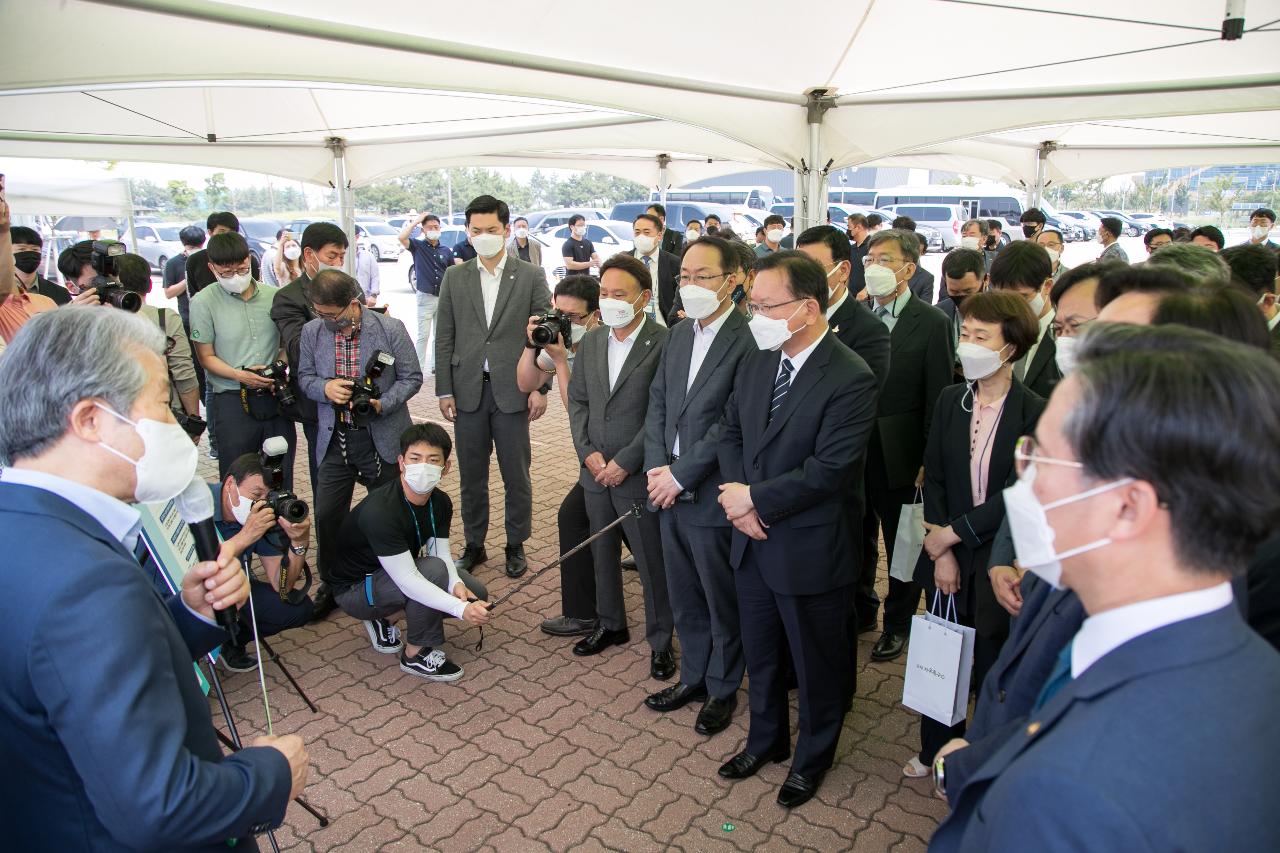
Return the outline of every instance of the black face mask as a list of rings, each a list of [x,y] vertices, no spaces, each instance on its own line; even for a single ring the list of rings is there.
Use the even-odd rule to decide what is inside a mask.
[[[718,226],[713,225],[709,225],[706,230],[708,234],[716,234],[719,230]]]
[[[29,274],[34,272],[38,269],[41,258],[41,253],[34,251],[23,251],[14,253],[14,260],[16,268],[24,274]]]
[[[1038,231],[1038,226],[1034,224],[1025,224],[1021,227],[1025,238],[1032,238]]]
[[[956,307],[957,309],[961,308],[964,302],[967,298],[968,294],[959,294],[957,295],[951,295],[952,302]]]

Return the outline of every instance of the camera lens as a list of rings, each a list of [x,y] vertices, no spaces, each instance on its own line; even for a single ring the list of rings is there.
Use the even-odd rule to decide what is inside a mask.
[[[306,518],[308,514],[308,508],[305,502],[299,499],[292,499],[282,502],[279,508],[279,515],[292,523],[296,523],[300,522]]]
[[[557,331],[550,323],[544,323],[534,327],[531,335],[533,343],[540,346],[546,346],[555,342]]]
[[[117,288],[113,288],[106,296],[108,301],[115,307],[119,309],[135,313],[140,310],[142,303],[141,297],[136,293]]]

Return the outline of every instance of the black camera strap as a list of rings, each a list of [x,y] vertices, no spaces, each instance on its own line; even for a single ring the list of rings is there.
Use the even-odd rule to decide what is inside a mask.
[[[286,588],[291,544],[287,537],[281,538],[279,529],[275,528],[267,532],[264,537],[270,544],[283,552],[281,560],[278,578],[277,590],[281,600],[293,606],[301,605],[306,599],[313,584],[313,575],[308,562],[303,559],[303,573],[304,583],[301,589],[293,588]]]

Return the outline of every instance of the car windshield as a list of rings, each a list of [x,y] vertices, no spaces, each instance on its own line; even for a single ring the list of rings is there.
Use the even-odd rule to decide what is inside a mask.
[[[260,240],[275,240],[276,233],[283,226],[279,222],[263,220],[256,221],[252,220],[242,220],[241,225],[242,229],[249,237]]]
[[[907,216],[916,221],[950,221],[952,214],[950,208],[942,206],[900,206],[895,209],[895,213],[900,216]]]
[[[179,233],[181,229],[177,226],[169,227],[164,227],[156,226],[154,230],[158,233],[159,239],[163,241],[176,242],[180,241]]]
[[[604,228],[617,239],[621,241],[632,241],[634,236],[634,231],[631,225],[624,223],[610,223],[594,227]]]
[[[393,236],[398,234],[397,230],[386,224],[378,223],[363,222],[359,225],[369,233],[375,235],[389,235]]]

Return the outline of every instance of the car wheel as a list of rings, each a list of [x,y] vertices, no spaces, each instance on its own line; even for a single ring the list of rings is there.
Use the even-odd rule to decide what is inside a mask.
[[[1128,236],[1135,237],[1139,236],[1139,229],[1135,226],[1131,226],[1127,231]]]
[[[157,268],[162,274],[167,264],[168,258],[162,254],[158,259],[157,264]]]
[[[374,259],[376,263],[381,261],[381,256],[379,248],[375,245],[370,245],[369,250]]]
[[[411,291],[416,289],[416,280],[415,265],[411,264],[408,269],[407,279]]]

